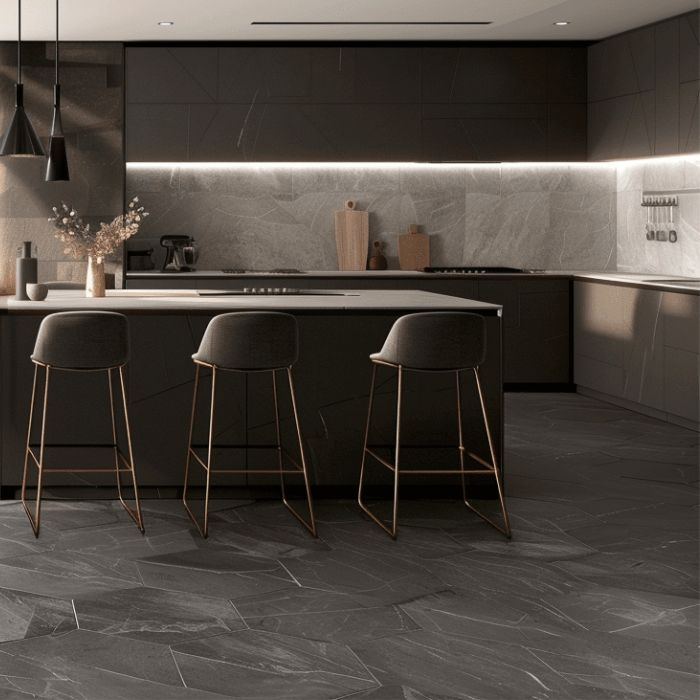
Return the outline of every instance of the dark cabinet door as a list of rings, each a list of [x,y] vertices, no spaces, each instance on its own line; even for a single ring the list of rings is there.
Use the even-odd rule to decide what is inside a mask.
[[[475,161],[578,160],[585,155],[585,48],[518,47],[506,46],[449,48],[387,45],[367,46],[163,46],[126,47],[127,77],[126,143],[128,160],[169,162],[246,161]]]
[[[504,383],[509,384],[558,384],[567,385],[571,383],[570,344],[570,281],[564,280],[529,279],[521,280],[505,279],[501,280],[479,280],[477,287],[477,299],[503,305]]]

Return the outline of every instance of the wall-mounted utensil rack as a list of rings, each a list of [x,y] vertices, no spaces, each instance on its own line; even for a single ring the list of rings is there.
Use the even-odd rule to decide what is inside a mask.
[[[641,206],[647,208],[646,241],[669,242],[676,244],[678,237],[674,222],[674,208],[679,207],[679,194],[672,192],[642,192]]]
[[[641,206],[646,207],[678,207],[678,195],[668,194],[658,194],[642,193]]]

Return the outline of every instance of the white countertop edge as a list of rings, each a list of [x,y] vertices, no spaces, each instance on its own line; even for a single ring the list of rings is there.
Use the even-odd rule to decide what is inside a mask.
[[[149,312],[160,311],[174,313],[191,311],[202,312],[211,311],[216,313],[239,310],[272,310],[306,312],[342,313],[346,312],[373,313],[409,313],[425,310],[490,312],[500,316],[502,305],[417,290],[343,290],[349,296],[330,296],[297,294],[283,295],[199,296],[196,290],[108,290],[106,296],[101,298],[87,298],[81,290],[52,290],[44,302],[19,301],[11,297],[3,297],[4,305],[10,314],[20,312],[41,313],[65,310],[117,310],[127,312]]]

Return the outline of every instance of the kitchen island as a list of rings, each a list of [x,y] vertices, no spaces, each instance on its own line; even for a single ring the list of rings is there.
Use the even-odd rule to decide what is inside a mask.
[[[257,295],[201,294],[194,290],[114,290],[102,299],[87,299],[80,292],[52,291],[45,302],[23,302],[5,297],[0,303],[2,370],[2,494],[12,496],[21,478],[22,453],[33,368],[29,358],[42,316],[62,310],[115,310],[129,316],[132,346],[127,389],[129,397],[136,462],[141,484],[173,495],[181,485],[194,370],[191,358],[212,315],[241,310],[276,310],[295,314],[300,328],[300,358],[295,368],[302,425],[313,483],[318,494],[353,494],[358,476],[370,373],[369,353],[379,350],[393,321],[403,314],[422,311],[464,311],[484,315],[487,329],[487,359],[481,372],[499,460],[503,453],[501,305],[420,291],[364,290],[314,290],[314,294]],[[49,405],[49,443],[102,443],[110,432],[104,388],[95,377],[56,374],[56,401]],[[216,428],[218,442],[258,444],[271,440],[274,427],[269,377],[230,375],[222,393]],[[457,428],[452,375],[414,375],[406,383],[405,434],[407,443],[456,444]],[[395,386],[387,369],[379,388],[376,408],[378,441],[391,443]],[[469,376],[464,377],[464,412],[468,438],[477,452],[487,450],[478,419],[478,400],[472,394]],[[266,477],[232,477],[228,484],[255,495],[276,483]],[[64,486],[113,485],[101,475],[65,475],[53,483]],[[457,450],[433,450],[420,457],[430,464],[457,464]],[[248,460],[250,466],[260,465],[240,450],[217,455],[217,459]],[[282,429],[290,436],[290,411],[284,408]],[[61,392],[71,392],[70,411],[61,400]],[[435,481],[458,492],[458,482]],[[376,483],[383,483],[383,474],[376,474]]]

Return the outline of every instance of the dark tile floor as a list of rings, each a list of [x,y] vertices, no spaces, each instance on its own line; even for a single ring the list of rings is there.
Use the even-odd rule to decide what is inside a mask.
[[[217,502],[208,542],[195,535],[177,501],[146,501],[147,537],[141,537],[119,507],[110,502],[46,502],[41,539],[35,540],[18,503],[0,503],[0,699],[25,700],[31,697],[90,700],[202,698],[429,700],[466,699],[547,699],[698,698],[698,435],[578,395],[508,395],[507,400],[508,496],[515,534],[509,543],[455,502],[403,502],[399,541],[393,542],[362,517],[352,502],[318,502],[320,540],[311,540],[278,503]]]

